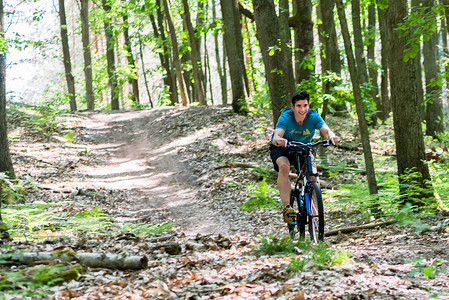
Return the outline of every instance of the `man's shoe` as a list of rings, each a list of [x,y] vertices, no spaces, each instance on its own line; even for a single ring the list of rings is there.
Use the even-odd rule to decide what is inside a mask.
[[[293,208],[289,205],[288,205],[283,209],[282,214],[286,223],[291,223],[295,220],[288,214],[293,214],[294,212]]]

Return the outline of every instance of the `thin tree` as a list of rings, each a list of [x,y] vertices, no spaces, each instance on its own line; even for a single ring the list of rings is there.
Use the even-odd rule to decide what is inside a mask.
[[[438,35],[436,30],[432,30],[429,34],[428,38],[425,38],[423,42],[423,51],[426,88],[426,134],[435,138],[437,138],[439,133],[444,131],[443,117],[444,118],[441,99],[442,90],[440,85],[436,84],[436,80],[439,72],[438,57]],[[434,0],[421,0],[422,8],[424,9],[423,13],[429,16],[428,20],[435,24],[437,23],[437,16],[432,11],[432,9],[435,4]]]
[[[345,14],[344,7],[342,0],[336,0],[337,10],[340,22],[341,32],[343,37],[346,54],[353,90],[354,97],[360,130],[364,155],[366,169],[369,189],[369,194],[377,194],[378,191],[372,154],[371,149],[367,124],[363,105],[361,87],[360,89],[359,75],[352,48],[352,44]]]
[[[93,86],[93,75],[92,68],[91,47],[89,37],[89,0],[80,0],[80,14],[81,20],[82,40],[83,48],[84,66],[83,68],[85,76],[86,101],[88,110],[94,110],[95,106]]]
[[[226,78],[224,76],[224,71],[221,64],[220,57],[220,53],[219,49],[220,49],[218,37],[219,37],[219,30],[217,30],[216,26],[217,22],[216,9],[215,1],[213,1],[212,6],[212,15],[214,27],[213,35],[214,39],[214,46],[216,62],[217,66],[217,70],[220,81],[222,103],[225,104],[227,103],[227,88],[225,82],[226,82]],[[222,47],[223,51],[226,47]],[[224,53],[223,56],[225,56]]]
[[[412,36],[410,29],[404,32],[398,31],[399,26],[404,20],[408,14],[408,0],[397,0],[390,1],[386,10],[388,34],[389,38],[388,47],[388,51],[389,55],[388,62],[390,70],[391,92],[394,132],[396,147],[399,182],[401,195],[404,197],[404,201],[411,201],[415,204],[421,204],[419,200],[407,199],[407,191],[410,185],[417,186],[423,189],[421,193],[416,197],[433,197],[429,189],[431,186],[431,179],[428,167],[425,161],[425,150],[420,116],[422,108],[421,101],[417,96],[417,91],[416,80],[413,78],[416,74],[414,61],[410,60],[404,61],[404,53],[407,47],[407,42]],[[414,176],[410,176],[410,172],[414,172]]]
[[[6,105],[6,47],[4,41],[4,33],[5,29],[4,24],[4,13],[3,0],[0,0],[0,172],[6,174],[9,178],[14,179],[16,178],[11,158],[9,149],[7,124]],[[1,212],[1,203],[2,187],[3,183],[0,178],[0,240],[9,240],[9,235],[7,231],[7,228],[2,219]]]
[[[128,19],[129,17],[126,11],[123,16],[123,22],[124,44],[124,50],[126,51],[126,55],[129,67],[133,70],[133,74],[128,79],[129,84],[132,88],[132,92],[131,97],[135,105],[140,104],[140,95],[138,81],[138,72],[134,56],[133,57],[131,39],[129,33],[129,23]]]
[[[165,16],[167,20],[169,31],[171,37],[171,41],[173,52],[173,58],[175,66],[176,71],[176,75],[179,87],[181,94],[181,102],[183,106],[188,106],[188,98],[184,78],[182,73],[182,69],[180,56],[176,33],[172,16],[170,7],[169,0],[164,0],[164,4]]]
[[[279,32],[279,26],[274,4],[273,0],[253,0],[254,14],[256,25],[256,33],[259,43],[265,68],[265,74],[268,84],[272,104],[273,122],[276,124],[282,109],[288,106],[288,101],[286,95],[282,70],[283,64],[283,59],[282,54],[278,51],[269,51],[277,47],[278,47],[280,37]]]
[[[320,44],[321,50],[320,48],[321,71],[324,76],[331,72],[341,76],[341,62],[334,16],[335,0],[320,0],[317,9],[317,13],[321,21],[318,25],[319,37]],[[325,80],[322,82],[324,93],[331,94],[331,89],[337,84],[329,80]],[[325,120],[329,110],[329,98],[327,97],[323,99],[323,105],[321,113],[322,118]],[[320,151],[325,150],[320,147]]]
[[[161,63],[165,70],[166,74],[164,78],[164,82],[169,88],[169,95],[172,106],[178,103],[178,93],[176,81],[176,72],[173,71],[171,55],[172,51],[169,47],[169,40],[166,35],[166,27],[164,26],[165,20],[163,8],[160,0],[156,0],[157,26],[154,21],[154,17],[150,13],[150,17],[155,37],[160,39],[162,46],[163,51],[160,56]]]
[[[380,89],[380,97],[381,107],[376,108],[381,112],[379,114],[381,119],[385,121],[388,118],[391,111],[391,102],[389,92],[389,78],[388,55],[389,57],[388,49],[389,41],[387,23],[387,19],[386,10],[377,5],[377,9],[379,24],[379,30],[381,43],[380,43],[381,72],[380,76],[381,80]]]
[[[207,105],[205,98],[204,93],[204,87],[202,77],[200,71],[200,67],[198,63],[197,57],[199,57],[199,50],[197,40],[196,40],[192,23],[188,1],[186,0],[182,0],[184,10],[184,14],[183,14],[189,38],[189,43],[191,50],[191,60],[193,71],[193,79],[194,87],[196,92],[195,94],[200,105]]]
[[[368,70],[369,80],[371,84],[371,97],[376,105],[376,111],[372,117],[374,123],[377,123],[378,117],[378,113],[377,111],[381,109],[381,103],[379,95],[378,74],[378,70],[376,62],[376,57],[375,53],[376,49],[375,47],[376,43],[376,11],[375,4],[370,3],[368,7],[368,20],[367,57],[367,64]]]
[[[246,102],[246,98],[248,90],[248,82],[244,65],[243,48],[243,39],[241,31],[240,18],[240,14],[238,8],[238,0],[230,0],[228,1],[220,1],[224,28],[224,38],[230,73],[232,92],[232,107],[235,112],[245,114],[247,113]]]
[[[77,109],[75,89],[75,82],[74,77],[72,73],[72,66],[70,57],[70,53],[68,39],[68,35],[66,15],[65,8],[64,0],[59,0],[59,8],[60,30],[62,46],[63,54],[63,60],[68,91],[69,95],[70,103],[70,111],[76,111]]]
[[[110,17],[111,6],[108,0],[102,0],[102,5],[106,15],[103,22],[104,26],[106,41],[106,53],[107,63],[108,83],[110,87],[111,91],[111,110],[119,110],[119,90],[116,77],[115,52],[115,40],[113,34],[113,30],[111,22]]]

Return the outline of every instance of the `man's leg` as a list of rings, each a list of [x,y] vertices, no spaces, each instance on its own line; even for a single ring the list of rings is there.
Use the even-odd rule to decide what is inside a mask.
[[[279,191],[282,203],[284,207],[285,207],[290,204],[290,199],[291,185],[289,177],[290,169],[290,163],[287,157],[283,156],[280,156],[276,161],[276,163],[279,169],[277,181]]]

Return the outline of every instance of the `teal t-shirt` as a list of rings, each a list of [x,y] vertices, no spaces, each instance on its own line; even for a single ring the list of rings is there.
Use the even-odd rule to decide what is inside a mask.
[[[316,130],[318,130],[326,124],[316,110],[309,108],[302,127],[296,121],[294,115],[294,111],[292,108],[288,108],[282,111],[275,128],[277,129],[279,128],[285,131],[283,138],[284,138],[290,141],[296,141],[305,143],[309,143],[311,142]]]

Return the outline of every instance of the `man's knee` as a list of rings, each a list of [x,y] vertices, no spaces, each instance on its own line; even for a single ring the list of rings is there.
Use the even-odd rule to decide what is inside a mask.
[[[281,163],[278,165],[279,169],[279,174],[286,175],[286,174],[288,175],[290,171],[290,165],[287,163]]]

